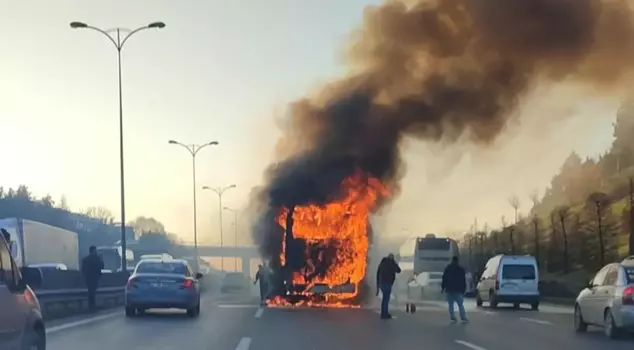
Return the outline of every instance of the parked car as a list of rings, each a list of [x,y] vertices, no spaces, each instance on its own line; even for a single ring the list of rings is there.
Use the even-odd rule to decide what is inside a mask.
[[[610,338],[616,338],[627,330],[634,331],[634,258],[627,258],[623,262],[609,264],[602,268],[579,294],[576,300],[574,312],[574,324],[576,332],[585,332],[590,325],[603,327],[606,336]]]
[[[532,256],[523,256],[497,255],[488,261],[479,282],[476,287],[476,302],[477,306],[482,306],[484,301],[488,301],[491,307],[495,308],[501,303],[510,303],[516,308],[520,307],[521,303],[530,304],[533,310],[538,310],[540,301],[538,269],[536,259]]]
[[[134,272],[128,281],[125,293],[125,312],[127,317],[133,317],[139,312],[144,312],[148,309],[165,308],[174,308],[185,309],[189,317],[197,317],[200,313],[200,288],[198,279],[202,278],[202,274],[198,273],[194,274],[186,261],[178,259],[142,259],[138,264]]]
[[[41,283],[41,272],[37,269],[26,268],[23,275],[12,257],[8,244],[3,235],[0,235],[0,350],[18,350],[27,349],[46,350],[46,333],[39,302],[35,294],[29,285],[36,287]]]

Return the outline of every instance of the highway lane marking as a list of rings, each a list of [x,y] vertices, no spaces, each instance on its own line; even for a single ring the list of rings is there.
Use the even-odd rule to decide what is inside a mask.
[[[535,319],[532,318],[520,317],[519,320],[527,322],[530,322],[545,325],[551,325],[554,324],[548,321]]]
[[[379,315],[382,313],[380,312],[382,311],[378,310],[374,309],[376,310],[372,310],[373,312]],[[393,315],[392,316],[391,320],[392,319],[397,319],[397,317]]]
[[[67,323],[52,327],[46,328],[46,334],[49,334],[76,327],[96,322],[116,316],[122,316],[121,311],[111,313],[93,317],[91,318],[83,319],[73,322]]]
[[[251,344],[251,338],[247,337],[243,337],[239,342],[236,348],[236,350],[248,350]]]
[[[474,350],[488,350],[484,348],[479,346],[465,341],[459,340],[455,340],[455,343],[459,344]]]
[[[261,307],[259,305],[249,304],[218,304],[217,307],[220,308],[257,308]]]
[[[258,308],[258,309],[255,314],[254,317],[255,318],[261,318],[263,314],[264,310],[263,308]]]

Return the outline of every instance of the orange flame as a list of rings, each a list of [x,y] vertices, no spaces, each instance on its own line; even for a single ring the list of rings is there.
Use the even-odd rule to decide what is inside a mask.
[[[315,205],[299,206],[295,208],[293,216],[293,234],[295,239],[303,239],[308,244],[334,245],[336,249],[336,255],[333,263],[329,265],[325,274],[310,281],[309,287],[315,284],[325,284],[331,287],[351,283],[357,286],[365,276],[367,252],[369,247],[368,233],[369,227],[369,216],[376,208],[377,201],[389,195],[386,187],[380,180],[366,175],[362,171],[358,171],[353,175],[347,178],[341,183],[342,198],[329,203],[324,206]],[[359,293],[356,287],[354,293],[325,295],[325,305],[332,307],[339,305],[343,307],[351,307],[340,303],[340,301],[355,297]],[[306,284],[304,276],[314,271],[315,265],[306,251],[307,266],[304,270],[295,272],[293,276],[293,284]],[[284,207],[277,218],[279,224],[286,230],[286,221],[289,210]],[[282,242],[281,264],[285,265],[285,236]],[[270,300],[270,305],[283,305],[281,297]],[[317,302],[306,306],[319,306]]]

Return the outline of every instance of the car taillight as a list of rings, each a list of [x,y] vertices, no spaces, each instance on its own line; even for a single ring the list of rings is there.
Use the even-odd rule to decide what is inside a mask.
[[[131,278],[130,278],[127,283],[126,287],[129,288],[134,286],[136,282],[136,280]]]
[[[496,281],[495,286],[495,290],[499,290],[500,288],[500,282],[498,281]]]
[[[184,288],[188,288],[192,287],[193,283],[193,281],[191,280],[187,279],[183,281],[183,283],[182,287]]]
[[[627,286],[623,292],[622,299],[622,304],[627,305],[634,305],[634,287],[632,286],[628,287]]]
[[[24,297],[27,303],[31,304],[35,303],[36,298],[30,288],[26,288],[24,293]]]

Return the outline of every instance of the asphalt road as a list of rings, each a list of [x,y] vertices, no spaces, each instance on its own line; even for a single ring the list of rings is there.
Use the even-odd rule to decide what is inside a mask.
[[[82,350],[90,348],[96,350],[179,350],[183,349],[206,350],[296,350],[330,349],[334,350],[373,349],[505,350],[566,349],[584,350],[597,349],[634,349],[634,337],[616,341],[607,340],[599,329],[592,329],[586,334],[574,334],[571,324],[571,313],[568,308],[543,305],[541,311],[476,308],[472,301],[466,302],[470,324],[450,324],[443,302],[429,302],[421,304],[415,314],[406,314],[402,307],[392,311],[395,319],[381,321],[374,305],[359,309],[301,309],[259,308],[254,297],[223,296],[204,298],[200,319],[189,319],[182,313],[167,311],[131,319],[125,319],[122,311],[92,317],[102,317],[95,320],[88,319],[70,320],[49,326],[48,345],[50,350]]]

